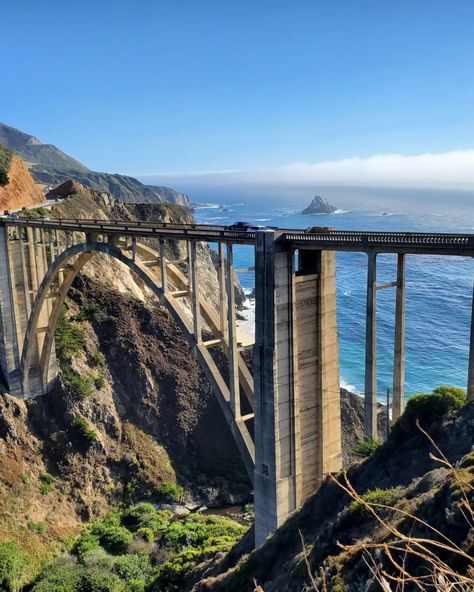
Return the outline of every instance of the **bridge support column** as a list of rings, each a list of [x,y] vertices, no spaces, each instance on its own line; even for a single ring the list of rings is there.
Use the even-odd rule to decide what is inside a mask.
[[[365,434],[367,438],[377,439],[378,435],[377,426],[377,384],[376,361],[376,252],[369,252],[368,257],[367,292],[366,317],[366,341],[365,364],[365,379],[364,420]]]
[[[225,266],[224,245],[221,241],[218,245],[218,254],[219,258],[218,269],[219,298],[219,310],[220,330],[223,338],[226,339],[228,334],[227,327],[227,304],[226,291],[225,270]]]
[[[255,537],[257,547],[298,508],[320,483],[326,472],[338,471],[341,467],[339,375],[335,288],[335,256],[333,252],[322,251],[300,251],[300,269],[294,273],[294,254],[275,238],[275,232],[260,230],[257,234],[256,255],[256,345],[254,355],[255,396],[254,401],[255,423]]]
[[[195,339],[198,344],[202,343],[202,328],[200,307],[199,298],[199,286],[198,265],[196,251],[196,242],[192,241],[190,245],[190,260],[191,268],[190,273],[191,277],[192,299],[193,330]]]
[[[405,360],[405,288],[406,258],[405,254],[399,252],[397,262],[397,275],[396,298],[395,323],[394,356],[393,394],[392,401],[392,423],[396,421],[403,411],[404,405]]]
[[[227,322],[229,374],[230,405],[236,419],[240,418],[241,414],[240,405],[240,387],[238,371],[238,360],[235,303],[234,270],[233,257],[233,245],[229,243],[227,245],[226,272],[227,312]]]
[[[167,267],[165,253],[164,240],[160,239],[159,244],[160,269],[161,279],[161,285],[163,293],[168,292],[167,271]]]

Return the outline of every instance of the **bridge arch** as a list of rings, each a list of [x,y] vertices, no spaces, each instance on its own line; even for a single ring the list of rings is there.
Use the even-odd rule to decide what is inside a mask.
[[[47,392],[55,381],[57,368],[51,362],[51,355],[55,331],[63,303],[76,276],[95,253],[101,253],[120,261],[139,278],[168,310],[188,341],[199,363],[209,380],[241,454],[249,476],[253,481],[254,459],[254,444],[243,419],[234,417],[229,403],[230,399],[229,391],[211,355],[203,345],[196,342],[191,325],[183,310],[174,304],[171,297],[164,292],[160,284],[147,267],[125,255],[119,247],[109,243],[90,241],[69,247],[58,255],[49,266],[38,288],[29,317],[22,351],[20,369],[23,393],[31,392],[31,383],[36,381],[43,393]],[[43,315],[47,298],[54,298],[45,327],[39,327],[40,319]],[[44,332],[44,337],[39,343],[36,337],[39,331]],[[58,282],[57,292],[50,293],[55,289]]]

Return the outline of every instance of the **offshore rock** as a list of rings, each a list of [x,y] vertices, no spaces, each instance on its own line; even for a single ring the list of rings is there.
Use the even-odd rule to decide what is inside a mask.
[[[305,214],[328,214],[336,212],[337,208],[331,204],[324,198],[320,196],[316,195],[313,199],[311,203],[300,213]]]

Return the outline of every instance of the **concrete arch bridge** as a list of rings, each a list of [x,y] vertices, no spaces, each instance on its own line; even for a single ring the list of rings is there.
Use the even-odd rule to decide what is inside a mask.
[[[77,274],[97,252],[120,261],[135,273],[169,311],[186,337],[209,380],[240,451],[255,489],[256,545],[261,544],[317,487],[326,472],[341,469],[341,452],[338,341],[336,319],[335,252],[341,249],[368,253],[366,353],[365,425],[367,436],[376,437],[376,292],[391,287],[397,290],[393,403],[394,419],[402,412],[404,393],[404,324],[405,254],[474,255],[474,235],[410,233],[342,232],[330,229],[245,231],[220,226],[88,220],[0,219],[0,365],[11,394],[23,398],[45,395],[55,382],[58,371],[54,347],[54,333],[64,299]],[[256,344],[240,330],[236,321],[233,246],[241,243],[255,249],[256,292]],[[217,271],[219,291],[217,309],[200,294],[199,242],[218,243]],[[383,252],[398,253],[397,279],[389,284],[376,284],[376,255]],[[186,241],[186,262],[171,261],[166,258],[166,241]],[[474,364],[470,355],[468,387],[471,398],[474,393]],[[242,352],[253,346],[254,369],[248,368]],[[213,348],[220,348],[226,363],[217,365]],[[471,353],[474,340],[474,328],[471,337]]]

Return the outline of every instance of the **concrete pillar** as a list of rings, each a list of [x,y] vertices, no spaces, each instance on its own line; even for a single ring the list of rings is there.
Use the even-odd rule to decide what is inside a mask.
[[[168,291],[167,273],[166,266],[166,261],[164,244],[164,240],[160,240],[159,243],[160,268],[161,279],[162,285],[162,290],[164,293]]]
[[[191,277],[192,299],[193,330],[196,343],[202,343],[202,328],[200,307],[199,298],[199,287],[198,264],[196,253],[196,242],[191,240],[190,247],[190,258],[191,268],[190,273]]]
[[[219,300],[219,308],[220,330],[224,339],[226,339],[228,334],[227,327],[227,303],[226,292],[225,269],[225,264],[224,245],[221,241],[218,245],[218,255],[219,259],[218,268]]]
[[[134,236],[132,237],[131,238],[131,253],[133,262],[137,261],[136,260],[137,250],[136,237]]]
[[[404,405],[405,360],[405,288],[406,258],[405,254],[399,253],[397,261],[397,276],[396,299],[395,324],[394,349],[394,363],[393,386],[392,411],[392,422],[396,421],[403,411]]]
[[[255,472],[254,479],[255,523],[255,537],[257,547],[296,510],[320,483],[326,471],[339,471],[341,464],[339,374],[336,317],[335,272],[335,255],[329,252],[306,253],[298,258],[304,261],[298,274],[294,274],[294,254],[278,241],[274,231],[258,231],[256,246],[256,343],[254,353]]]
[[[365,394],[364,403],[365,419],[364,424],[366,437],[370,438],[377,439],[378,435],[377,430],[377,385],[376,362],[376,252],[369,252],[368,257],[367,292],[366,317],[366,342],[365,365]]]
[[[467,392],[467,400],[470,402],[474,401],[474,288],[473,290],[472,308],[471,319],[471,326],[470,337],[469,354],[468,369]]]
[[[235,291],[234,280],[233,247],[229,242],[227,246],[226,271],[227,314],[228,353],[229,369],[229,380],[230,402],[231,408],[236,419],[241,416],[240,403],[240,388],[238,372],[238,357],[237,342],[236,319]]]

